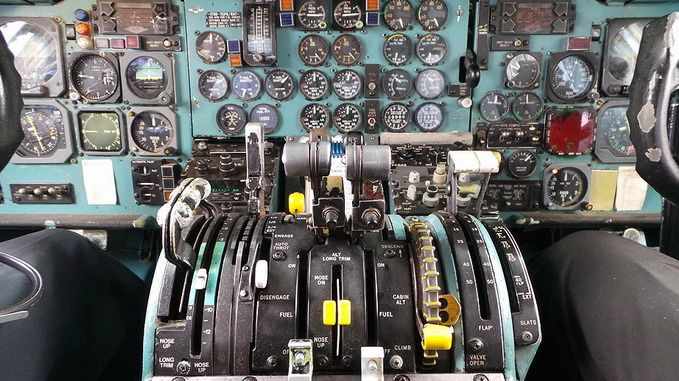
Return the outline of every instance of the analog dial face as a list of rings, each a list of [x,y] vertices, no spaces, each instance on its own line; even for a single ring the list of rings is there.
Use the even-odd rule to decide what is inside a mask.
[[[343,103],[335,108],[333,112],[333,124],[337,129],[339,131],[345,133],[357,130],[361,126],[363,117],[361,109],[357,105],[350,103]]]
[[[300,113],[300,121],[302,126],[305,130],[310,131],[314,129],[323,128],[327,127],[330,121],[330,114],[326,107],[320,104],[316,103],[310,103],[303,107]]]
[[[479,108],[481,116],[486,120],[490,122],[496,122],[500,121],[506,117],[510,109],[508,97],[499,92],[489,92],[480,100]]]
[[[0,31],[3,35],[9,48],[14,55],[14,61],[15,67],[21,76],[21,90],[27,90],[35,89],[45,84],[58,74],[58,58],[57,53],[60,48],[54,37],[45,29],[31,23],[16,20],[0,25]]]
[[[248,118],[250,122],[258,122],[263,124],[264,133],[268,134],[274,131],[277,127],[279,123],[279,116],[278,112],[275,107],[268,104],[259,104],[254,107],[250,110]]]
[[[313,101],[317,101],[325,97],[329,91],[329,79],[323,72],[313,69],[303,73],[300,78],[300,91],[306,99]]]
[[[211,102],[217,102],[226,97],[229,89],[229,83],[226,77],[222,72],[215,70],[208,70],[201,74],[198,80],[198,88],[201,95],[207,100]]]
[[[420,5],[417,15],[418,21],[424,30],[429,31],[435,31],[441,29],[447,20],[448,16],[448,10],[447,6],[443,0],[424,0]]]
[[[359,73],[350,69],[345,69],[337,72],[333,78],[333,89],[336,95],[342,100],[351,100],[357,97],[360,93],[362,89],[362,79]]]
[[[228,135],[234,135],[240,133],[247,123],[247,117],[245,112],[242,107],[234,104],[226,104],[221,106],[217,113],[217,123],[222,132]]]
[[[360,60],[362,52],[362,46],[360,41],[356,36],[349,34],[342,34],[333,43],[332,50],[333,58],[342,66],[351,66],[356,64]]]
[[[514,99],[512,103],[512,113],[517,120],[521,122],[528,122],[535,121],[542,114],[544,103],[540,96],[533,92],[523,92]]]
[[[121,123],[119,115],[114,112],[82,112],[78,114],[81,149],[85,151],[110,152],[119,152],[123,149]]]
[[[647,21],[641,21],[632,23],[618,31],[610,40],[611,44],[607,49],[608,61],[607,65],[609,73],[616,79],[622,82],[623,85],[629,85],[633,77],[644,26],[649,22]]]
[[[594,71],[592,66],[589,61],[582,57],[577,55],[571,55],[565,57],[559,61],[553,69],[549,83],[552,90],[556,96],[563,100],[576,100],[585,97],[594,85]]]
[[[227,51],[225,38],[220,34],[213,31],[206,31],[199,35],[196,40],[196,51],[198,55],[205,63],[212,64],[222,61]]]
[[[290,73],[282,69],[278,69],[270,72],[265,79],[265,91],[273,100],[282,101],[289,99],[293,94],[295,87],[294,79]]]
[[[415,88],[418,94],[425,99],[434,99],[439,97],[445,89],[445,79],[443,73],[437,69],[429,68],[420,72],[416,78]]]
[[[304,37],[300,42],[298,48],[299,57],[306,66],[316,67],[322,65],[326,60],[329,54],[329,47],[327,41],[322,37],[317,34],[311,34]]]
[[[579,169],[566,167],[567,168],[552,169],[545,185],[545,189],[548,201],[559,208],[572,207],[578,205],[584,198],[588,184],[585,175]]]
[[[520,88],[535,87],[535,85],[539,79],[541,71],[540,68],[540,64],[534,56],[530,54],[522,53],[513,56],[506,65],[506,86],[509,88]]]
[[[446,54],[447,50],[447,46],[445,40],[439,34],[429,33],[420,38],[416,46],[416,54],[418,58],[424,65],[431,66],[437,65],[442,61]]]
[[[394,69],[386,72],[382,79],[382,87],[388,98],[392,100],[403,100],[408,96],[413,86],[412,78],[406,70],[400,69]]]
[[[308,0],[302,4],[298,12],[298,20],[303,27],[307,29],[324,29],[327,27],[326,16],[326,8],[321,2],[314,0]]]
[[[165,151],[172,141],[174,134],[174,128],[168,118],[164,115],[158,112],[152,111],[143,111],[136,115],[133,120],[131,126],[131,133],[133,142],[141,149],[150,153],[159,153]]]
[[[383,55],[390,65],[395,66],[403,66],[409,61],[413,53],[413,42],[407,35],[400,33],[396,33],[387,38],[383,46]]]
[[[253,71],[247,70],[241,70],[234,75],[231,82],[232,91],[240,100],[249,101],[256,99],[260,94],[262,85],[259,77]]]
[[[156,58],[148,56],[141,56],[130,62],[127,68],[126,75],[128,86],[133,93],[137,96],[144,99],[155,99],[168,87],[168,79],[166,73],[166,68]]]
[[[426,102],[418,107],[415,113],[415,124],[424,132],[432,132],[438,130],[443,124],[445,115],[441,106],[432,102]]]
[[[604,142],[606,147],[610,149],[614,156],[621,157],[635,157],[635,148],[630,139],[630,127],[626,115],[627,107],[623,106],[617,106],[615,107],[610,107],[604,111],[599,120],[599,133]]]
[[[384,19],[389,29],[393,31],[404,31],[410,26],[415,16],[415,11],[411,3],[407,0],[389,0],[384,8]]]
[[[74,87],[79,94],[84,98],[89,100],[98,101],[106,100],[114,95],[119,85],[119,78],[118,73],[113,63],[106,58],[96,54],[88,54],[77,59],[71,68],[71,79]]]
[[[24,138],[20,146],[21,151],[28,155],[37,157],[48,156],[54,152],[59,146],[61,138],[60,130],[50,111],[58,112],[58,110],[40,109],[24,109],[21,114],[20,122],[24,133]]]
[[[537,167],[538,161],[537,155],[531,151],[525,150],[519,150],[511,154],[508,160],[507,166],[508,170],[512,176],[521,179],[527,178],[534,173]]]
[[[360,28],[364,25],[361,20],[362,16],[362,12],[361,8],[357,2],[353,0],[342,0],[337,3],[333,11],[333,18],[336,25],[343,29],[349,29]]]
[[[409,109],[405,104],[396,102],[388,105],[382,112],[382,121],[388,130],[392,132],[402,132],[408,127],[411,121],[412,117],[411,111]]]

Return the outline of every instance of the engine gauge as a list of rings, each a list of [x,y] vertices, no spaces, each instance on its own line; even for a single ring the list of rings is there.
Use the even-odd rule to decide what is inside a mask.
[[[539,53],[523,53],[515,54],[511,53],[507,55],[508,59],[506,63],[505,76],[505,87],[512,89],[515,88],[521,89],[538,87],[541,71],[540,63],[542,55]]]
[[[302,126],[306,131],[310,131],[314,129],[325,128],[327,127],[330,121],[330,114],[326,107],[320,104],[316,103],[310,103],[303,107],[300,113],[300,121]]]
[[[603,163],[632,163],[636,161],[636,150],[630,139],[630,127],[627,119],[626,112],[628,108],[628,102],[624,101],[609,101],[602,106],[598,111],[597,132],[597,136],[595,148],[595,154]]]
[[[268,73],[265,79],[265,92],[273,99],[279,101],[285,101],[291,97],[295,88],[295,84],[293,76],[287,71],[281,69],[277,69]]]
[[[153,110],[147,109],[135,114],[131,121],[129,130],[131,135],[131,140],[141,152],[142,155],[168,155],[174,153],[176,149],[174,145],[176,138],[176,134],[174,124],[166,114],[158,110]]]
[[[589,186],[591,173],[591,169],[584,165],[574,165],[554,164],[545,169],[543,177],[543,187],[544,191],[543,202],[548,209],[557,210],[573,210],[582,208],[587,201],[589,194]]]
[[[410,26],[415,16],[415,12],[411,3],[407,0],[389,0],[384,8],[383,15],[388,28],[393,31],[404,31]]]
[[[606,40],[603,59],[602,82],[602,89],[608,96],[619,96],[628,94],[628,88],[631,82],[635,68],[641,39],[644,27],[653,19],[625,18],[623,19],[614,19],[609,22],[606,28]]]
[[[593,53],[582,52],[576,53],[554,54],[550,59],[550,68],[548,78],[548,85],[547,94],[548,98],[554,102],[563,103],[574,103],[587,99],[595,90],[595,86],[598,79],[596,61],[596,57]]]
[[[412,56],[413,50],[413,41],[406,35],[399,32],[388,37],[387,38],[383,46],[383,54],[386,60],[393,66],[403,66],[409,61]]]
[[[327,28],[326,15],[327,11],[323,3],[315,0],[306,0],[300,7],[298,13],[298,22],[307,30],[318,30]]]
[[[512,153],[507,160],[507,168],[511,175],[516,178],[523,179],[530,177],[535,171],[537,169],[538,161],[537,155],[533,152],[528,150],[520,150]]]
[[[403,100],[408,96],[413,86],[412,78],[406,70],[402,69],[393,69],[384,74],[382,81],[382,90],[386,93],[388,98],[392,100]]]
[[[108,155],[121,153],[124,149],[122,123],[122,117],[117,111],[109,110],[89,110],[85,111],[80,111],[77,116],[78,126],[78,133],[80,145],[80,149],[84,152],[93,155]]]
[[[410,110],[404,103],[394,102],[385,107],[382,113],[382,121],[387,129],[392,132],[403,132],[411,124],[412,114]]]
[[[336,26],[343,30],[359,28],[363,28],[362,15],[362,10],[358,3],[354,0],[342,0],[337,2],[333,11],[333,19]]]
[[[342,34],[333,41],[332,50],[333,58],[342,66],[353,66],[360,60],[362,52],[362,45],[360,41],[356,36],[349,34]]]
[[[434,66],[439,64],[444,58],[447,52],[447,46],[445,40],[439,35],[432,32],[421,37],[415,48],[418,59],[426,66]]]
[[[237,97],[239,99],[243,101],[250,101],[255,99],[260,95],[262,84],[260,79],[255,72],[248,70],[241,70],[232,77],[231,83],[232,91]]]
[[[227,51],[226,46],[226,41],[222,35],[213,31],[207,31],[198,35],[196,39],[196,52],[203,61],[208,64],[214,64],[222,61],[225,56]]]
[[[221,106],[217,112],[217,125],[226,135],[235,135],[241,132],[247,122],[247,117],[245,112],[242,107],[234,104],[226,104]]]
[[[427,102],[422,104],[416,109],[414,119],[416,125],[424,132],[433,132],[438,130],[443,124],[445,118],[445,114],[443,109],[440,105],[433,102]]]
[[[352,103],[343,103],[336,107],[332,114],[333,124],[339,132],[346,133],[359,129],[362,123],[363,117],[360,107]]]
[[[512,112],[515,118],[520,122],[529,122],[537,120],[542,113],[544,105],[542,98],[538,94],[528,91],[519,94],[512,102]]]
[[[112,102],[116,102],[120,95],[120,80],[118,72],[118,63],[115,57],[111,53],[90,53],[82,54],[74,53],[69,59],[69,78],[73,88],[86,102],[95,103],[99,103],[108,101]]]
[[[448,17],[448,9],[446,3],[442,0],[425,0],[421,2],[417,15],[418,21],[425,31],[436,31],[442,28],[446,22]]]
[[[436,69],[431,68],[420,71],[418,74],[415,81],[415,89],[420,96],[425,99],[434,99],[439,97],[445,89],[445,79],[443,73]]]
[[[300,78],[300,91],[305,98],[312,101],[317,101],[327,96],[329,89],[329,79],[324,73],[316,69],[312,69],[303,73]]]
[[[492,91],[494,92],[488,92],[481,100],[479,104],[479,110],[482,117],[489,122],[498,122],[505,118],[510,110],[509,103],[507,96],[499,92]]]
[[[226,76],[222,72],[215,70],[208,70],[201,74],[198,79],[198,89],[201,95],[207,100],[211,102],[218,102],[225,98],[229,89],[229,82]]]
[[[21,151],[28,155],[38,157],[49,156],[55,152],[59,145],[60,136],[57,124],[52,119],[51,115],[48,114],[49,110],[24,109],[21,114],[20,121],[24,134],[24,138],[20,146]]]
[[[335,94],[342,100],[351,100],[357,97],[360,93],[362,89],[362,79],[359,73],[351,69],[344,69],[339,71],[334,75],[332,84]]]
[[[549,109],[546,114],[546,137],[545,148],[549,153],[557,155],[574,155],[589,154],[593,148],[596,119],[596,113],[591,107],[583,107],[561,108],[554,107]]]
[[[264,133],[267,134],[272,133],[277,127],[279,123],[279,114],[275,107],[271,105],[267,104],[258,104],[251,109],[248,116],[249,122],[258,122],[263,124]]]
[[[275,6],[273,1],[243,0],[243,44],[244,48],[242,54],[243,59],[248,66],[271,66],[277,61],[277,49],[275,23]]]
[[[326,40],[318,34],[311,34],[304,37],[300,42],[298,46],[298,54],[303,63],[307,66],[314,67],[321,66],[327,58],[329,54],[329,46]]]

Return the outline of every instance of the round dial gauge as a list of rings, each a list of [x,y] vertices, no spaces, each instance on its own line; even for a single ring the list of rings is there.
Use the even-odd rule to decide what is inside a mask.
[[[198,89],[201,95],[207,100],[211,102],[217,102],[226,97],[229,89],[229,83],[226,77],[222,72],[214,70],[208,70],[201,74],[198,80]]]
[[[332,51],[333,56],[340,66],[351,66],[355,64],[360,60],[362,52],[362,46],[360,41],[356,36],[349,34],[342,34],[333,42]]]
[[[521,122],[529,122],[534,121],[542,114],[544,103],[540,96],[533,92],[522,92],[512,101],[512,113],[517,120]]]
[[[431,66],[437,65],[442,61],[446,54],[447,50],[447,46],[445,40],[439,34],[429,33],[420,38],[416,46],[416,54],[418,58],[424,65]]]
[[[519,150],[512,153],[508,159],[507,166],[509,173],[516,178],[523,179],[527,178],[533,174],[537,168],[538,160],[537,156],[534,152],[526,150]]]
[[[411,112],[405,104],[397,102],[395,102],[388,105],[382,112],[382,121],[387,129],[392,132],[401,132],[405,130],[411,122],[412,116]]]
[[[308,131],[315,129],[323,128],[327,127],[330,121],[330,114],[326,107],[320,104],[316,103],[310,103],[303,107],[300,113],[300,121],[304,129]]]
[[[407,0],[389,0],[385,6],[383,13],[385,21],[389,29],[393,31],[402,31],[406,30],[413,20],[415,16],[415,12],[411,3]]]
[[[443,124],[445,116],[444,112],[441,106],[432,102],[426,102],[418,107],[415,112],[415,124],[424,132],[432,132],[438,130]]]
[[[265,81],[265,92],[273,99],[279,101],[284,101],[290,98],[294,91],[295,87],[294,79],[290,73],[281,69],[276,69],[267,74]]]
[[[298,53],[300,58],[306,66],[316,67],[322,65],[328,57],[329,51],[329,47],[327,42],[324,38],[317,34],[311,34],[304,37],[300,42],[298,46]]]
[[[126,71],[126,77],[128,86],[132,92],[137,96],[144,99],[154,99],[158,97],[161,92],[165,91],[168,85],[168,80],[166,74],[166,68],[156,58],[148,56],[141,56],[131,61],[128,65]]]
[[[221,106],[217,113],[217,125],[226,135],[234,135],[240,133],[245,126],[247,122],[246,114],[242,107],[234,104],[226,104]]]
[[[79,129],[81,148],[84,151],[113,152],[119,152],[123,149],[122,142],[122,135],[120,118],[118,114],[114,112],[108,112],[98,111],[96,112],[82,112],[78,114]]]
[[[429,31],[435,31],[440,29],[445,23],[448,17],[448,10],[447,6],[443,0],[424,0],[420,5],[417,15],[418,21],[424,30]]]
[[[361,126],[363,117],[361,109],[357,105],[350,103],[343,103],[336,107],[333,113],[333,124],[337,129],[339,131],[345,133],[357,130]]]
[[[317,101],[325,97],[329,91],[329,79],[323,72],[313,69],[303,73],[300,78],[300,91],[305,98],[312,101]]]
[[[168,118],[164,115],[158,112],[152,111],[143,111],[135,116],[131,124],[131,134],[133,142],[141,149],[150,153],[157,153],[164,152],[172,141],[174,133],[174,128]]]
[[[496,122],[500,121],[506,117],[510,109],[508,97],[499,92],[489,92],[480,100],[479,108],[481,116],[486,120],[490,122]]]
[[[630,127],[626,116],[627,106],[614,106],[606,109],[599,118],[599,124],[598,131],[605,147],[609,148],[615,157],[634,157],[636,152],[635,148],[630,139]]]
[[[279,123],[279,116],[278,112],[275,107],[268,104],[260,104],[255,106],[250,110],[248,118],[250,122],[259,122],[263,124],[264,133],[268,134],[274,131],[277,127]]]
[[[506,88],[519,88],[536,87],[533,85],[537,84],[541,73],[540,64],[536,57],[530,54],[524,53],[512,55],[512,57],[506,65],[505,75],[506,73]]]
[[[570,167],[554,168],[548,171],[545,187],[547,206],[561,208],[577,207],[584,198],[588,186],[586,177],[582,171],[576,168]]]
[[[212,64],[220,62],[225,56],[227,51],[226,46],[226,41],[222,35],[213,31],[206,31],[199,35],[196,40],[196,51],[198,55],[205,63]]]
[[[413,50],[413,42],[408,36],[401,33],[397,33],[387,37],[387,38],[383,46],[383,55],[390,65],[395,66],[404,66],[412,56]]]
[[[607,67],[610,74],[624,85],[629,85],[632,80],[644,27],[648,24],[648,20],[631,23],[620,30],[609,40],[610,44],[607,48],[607,59],[608,57]]]
[[[314,0],[308,0],[301,5],[298,12],[298,20],[303,27],[307,29],[324,29],[327,27],[326,18],[326,11],[325,7],[321,2]]]
[[[53,36],[45,29],[34,24],[18,20],[8,22],[0,26],[0,31],[3,35],[9,48],[14,55],[14,66],[21,76],[21,90],[27,90],[36,89],[48,83],[58,72],[58,52],[61,48]]]
[[[336,95],[342,100],[351,100],[357,97],[360,93],[362,89],[362,79],[359,73],[350,69],[345,69],[337,72],[333,78],[333,89]]]
[[[97,54],[87,54],[77,59],[72,66],[70,73],[73,86],[80,95],[87,100],[100,101],[106,100],[114,95],[119,85],[119,77],[115,65],[105,57]]]
[[[425,99],[434,99],[439,97],[445,89],[445,79],[443,73],[436,69],[431,68],[421,71],[417,76],[415,82],[415,87],[418,94]]]
[[[60,137],[59,129],[52,116],[45,112],[37,110],[28,109],[24,109],[21,114],[20,122],[24,133],[24,138],[19,148],[25,153],[29,155],[38,157],[47,156],[54,152],[59,147]]]
[[[582,99],[594,87],[594,71],[593,67],[587,59],[577,55],[569,55],[560,60],[555,66],[549,79],[549,84],[551,89],[557,97],[563,100],[575,100]]]
[[[386,72],[382,79],[382,87],[388,98],[392,100],[402,100],[406,98],[410,92],[413,86],[412,78],[406,70],[402,69],[394,69]]]
[[[251,101],[259,96],[262,86],[261,81],[257,74],[250,70],[241,70],[232,77],[231,83],[232,91],[237,97],[239,99],[243,101]]]
[[[363,27],[363,23],[361,20],[362,16],[362,12],[361,8],[357,2],[353,0],[342,0],[337,3],[333,11],[334,23],[342,29],[350,29]]]

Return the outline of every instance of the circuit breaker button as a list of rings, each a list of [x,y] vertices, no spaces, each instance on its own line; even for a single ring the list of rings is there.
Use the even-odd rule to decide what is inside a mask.
[[[453,328],[448,326],[433,324],[425,324],[423,328],[423,337],[422,346],[424,350],[448,350],[452,347],[453,335]]]
[[[332,300],[325,300],[323,303],[323,312],[322,316],[324,325],[335,325],[337,321],[336,316],[337,318],[337,305],[336,301]]]
[[[339,325],[351,325],[351,302],[348,300],[340,300],[338,307],[338,321]]]

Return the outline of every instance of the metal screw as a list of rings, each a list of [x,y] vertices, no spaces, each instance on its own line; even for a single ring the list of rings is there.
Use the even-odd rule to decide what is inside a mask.
[[[247,265],[245,265],[242,267],[242,271],[246,271],[246,272],[250,270],[250,267]]]
[[[395,257],[396,253],[395,251],[391,249],[386,249],[388,250],[385,250],[383,254],[384,254],[385,257],[390,259]]]
[[[189,362],[185,360],[180,362],[177,365],[177,372],[181,374],[188,374],[190,370],[191,366]]]
[[[401,369],[401,368],[403,365],[403,360],[399,355],[395,355],[391,357],[389,361],[389,364],[392,369]]]
[[[239,294],[240,294],[241,297],[247,297],[248,295],[248,291],[246,290],[241,290]]]
[[[318,359],[318,364],[323,367],[327,366],[329,362],[328,358],[325,356],[320,356]]]
[[[397,375],[394,377],[394,381],[410,381],[409,377],[405,375]]]
[[[256,377],[248,376],[244,378],[243,381],[257,381]]]
[[[484,345],[483,344],[480,340],[476,339],[473,339],[469,344],[470,347],[473,352],[479,352],[483,349]]]
[[[368,370],[373,373],[377,371],[378,367],[377,362],[374,360],[370,360],[368,363]]]
[[[344,367],[348,368],[352,366],[353,366],[354,361],[352,357],[347,355],[342,358],[342,363]]]
[[[480,374],[474,376],[473,381],[489,381],[488,377],[484,375]]]
[[[528,331],[524,331],[521,336],[523,341],[528,342],[532,340],[533,339],[533,335],[529,332]]]
[[[272,258],[276,261],[281,261],[285,259],[286,257],[286,256],[285,252],[278,250],[273,253]]]
[[[269,357],[268,357],[266,362],[268,367],[273,368],[277,366],[278,364],[278,360],[275,356],[271,356]]]

